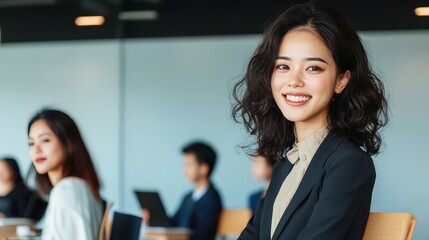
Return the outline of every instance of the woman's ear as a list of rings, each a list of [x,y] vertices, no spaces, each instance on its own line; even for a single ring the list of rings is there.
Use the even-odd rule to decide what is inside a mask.
[[[351,77],[351,73],[348,69],[345,73],[338,76],[335,88],[334,90],[336,94],[338,94],[342,92],[347,85]]]

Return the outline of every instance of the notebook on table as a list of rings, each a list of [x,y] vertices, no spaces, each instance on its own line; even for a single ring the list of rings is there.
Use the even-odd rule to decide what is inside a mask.
[[[141,208],[143,209],[144,208],[149,210],[150,212],[150,221],[149,226],[154,227],[170,227],[170,221],[167,215],[162,201],[158,192],[150,191],[144,191],[134,190],[135,194],[139,202]]]

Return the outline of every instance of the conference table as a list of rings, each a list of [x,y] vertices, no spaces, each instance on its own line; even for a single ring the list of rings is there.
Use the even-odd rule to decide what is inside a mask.
[[[30,219],[22,218],[0,218],[0,239],[4,239],[5,238],[9,240],[33,240],[40,239],[40,233],[34,231],[30,228],[34,225],[34,221]]]
[[[31,228],[34,224],[33,220],[22,218],[5,218],[0,220],[0,240],[4,239],[13,240],[41,240],[40,233],[32,231]],[[161,227],[147,227],[142,224],[142,230],[140,236],[140,240],[188,240],[190,232],[190,230],[185,228],[179,228],[175,227],[171,228]],[[20,232],[20,230],[26,230],[25,233]]]
[[[141,240],[188,240],[190,232],[190,230],[185,228],[169,227],[168,228],[164,227],[144,227],[144,228],[141,234]]]

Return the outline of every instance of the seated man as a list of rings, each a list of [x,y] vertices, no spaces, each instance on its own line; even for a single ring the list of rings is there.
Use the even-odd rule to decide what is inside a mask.
[[[217,230],[219,217],[222,209],[220,195],[210,180],[210,176],[214,168],[216,160],[216,153],[211,147],[204,143],[200,142],[195,142],[186,146],[182,149],[183,154],[185,175],[188,179],[195,187],[194,189],[185,195],[179,208],[176,213],[171,219],[172,226],[189,228],[192,232],[189,240],[211,240],[215,239]],[[150,221],[150,214],[148,210],[142,209],[142,217],[147,225]]]

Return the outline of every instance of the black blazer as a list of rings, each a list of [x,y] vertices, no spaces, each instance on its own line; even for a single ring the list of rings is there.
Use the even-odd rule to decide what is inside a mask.
[[[303,179],[291,201],[284,213],[271,239],[292,240],[298,239],[309,240],[336,240],[345,239],[349,240],[362,239],[369,213],[373,187],[375,180],[375,171],[372,158],[356,145],[349,142],[336,134],[329,134],[322,143],[316,152],[305,174]],[[257,211],[239,237],[242,240],[270,240],[272,212],[274,201],[281,186],[286,177],[290,172],[293,166],[286,158],[275,164],[270,184],[265,197],[260,203]]]
[[[215,240],[219,219],[222,208],[221,199],[219,194],[215,187],[211,184],[204,195],[198,200],[196,202],[192,200],[192,191],[186,194],[179,208],[174,216],[171,220],[173,226],[185,227],[191,229],[192,233],[189,239],[192,240]]]

